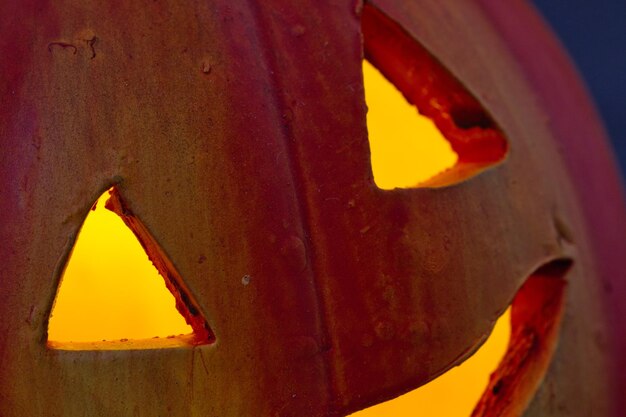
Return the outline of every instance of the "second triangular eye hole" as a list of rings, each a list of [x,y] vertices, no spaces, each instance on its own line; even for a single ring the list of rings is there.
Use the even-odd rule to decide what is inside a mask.
[[[363,61],[363,72],[366,100],[368,108],[367,121],[373,175],[376,184],[380,189],[408,188],[418,185],[455,166],[458,156],[433,122],[426,117],[419,114],[414,106],[410,105],[398,90],[368,61]]]
[[[504,160],[508,151],[508,144],[502,133],[481,105],[446,68],[396,23],[372,6],[367,5],[363,8],[362,25],[364,45],[364,84],[368,113],[367,121],[374,178],[377,186],[382,189],[449,186],[470,178]]]
[[[67,264],[57,292],[48,327],[48,346],[55,349],[72,350],[152,349],[209,343],[213,337],[207,325],[172,267],[142,224],[125,206],[117,190],[112,189],[103,194],[93,206],[84,222]]]

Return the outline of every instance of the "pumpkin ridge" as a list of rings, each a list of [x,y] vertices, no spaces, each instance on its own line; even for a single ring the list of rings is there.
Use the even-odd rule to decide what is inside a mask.
[[[315,295],[316,307],[317,311],[315,313],[319,321],[321,338],[319,342],[319,354],[324,355],[323,363],[327,380],[326,387],[330,396],[329,403],[328,416],[333,415],[333,408],[338,396],[335,390],[335,379],[333,370],[326,356],[332,349],[332,344],[327,324],[327,315],[324,306],[324,298],[320,292],[316,269],[314,236],[311,227],[311,215],[307,205],[305,181],[305,175],[298,161],[295,137],[290,118],[290,111],[285,94],[286,90],[279,76],[277,58],[272,52],[275,48],[269,47],[272,43],[272,25],[267,23],[264,10],[271,10],[270,6],[262,9],[260,3],[255,0],[246,0],[257,24],[255,26],[260,42],[267,46],[261,50],[260,54],[267,67],[269,72],[268,76],[274,88],[270,92],[271,98],[281,115],[280,130],[283,134],[280,139],[283,143],[287,153],[288,168],[292,178],[296,203],[300,216],[300,220],[306,242],[303,241],[307,259],[307,266],[310,270],[313,281],[311,288]]]

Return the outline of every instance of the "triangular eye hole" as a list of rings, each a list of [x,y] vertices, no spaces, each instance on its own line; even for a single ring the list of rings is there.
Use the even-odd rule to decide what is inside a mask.
[[[402,93],[377,70],[369,61],[365,60],[363,64],[363,76],[366,102],[368,107],[367,122],[373,176],[377,186],[382,189],[407,188],[417,186],[445,171],[454,167],[458,160],[458,155],[431,120],[421,114],[403,97]]]
[[[478,100],[432,55],[400,26],[374,7],[366,4],[362,14],[362,26],[364,49],[364,86],[368,112],[367,120],[374,179],[378,187],[382,189],[449,186],[468,179],[505,160],[509,147],[507,141],[497,125]]]
[[[176,272],[145,227],[123,202],[118,191],[114,187],[97,199],[87,216],[71,253],[57,291],[48,326],[48,348],[70,350],[102,350],[155,349],[205,344],[213,341],[213,335],[206,321]]]

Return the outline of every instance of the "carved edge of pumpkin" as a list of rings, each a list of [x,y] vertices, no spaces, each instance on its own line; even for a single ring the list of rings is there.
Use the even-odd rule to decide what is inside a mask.
[[[404,96],[408,102],[416,107],[419,113],[431,119],[458,155],[458,160],[455,166],[416,186],[435,188],[449,186],[471,178],[488,169],[503,162],[508,154],[509,146],[501,130],[479,102],[436,58],[389,17],[373,5],[366,3],[362,10],[362,27],[364,55]]]
[[[215,336],[196,302],[192,299],[189,289],[185,287],[184,282],[174,267],[143,223],[136,217],[123,199],[118,189],[114,186],[109,191],[110,196],[104,206],[118,215],[138,239],[142,247],[155,267],[164,280],[167,288],[175,298],[176,308],[193,330],[193,337],[186,337],[180,338],[179,343],[173,343],[174,346],[209,344],[215,342]]]
[[[215,336],[204,315],[198,305],[192,297],[189,290],[171,262],[143,223],[137,218],[123,199],[117,187],[113,185],[106,188],[110,196],[105,203],[105,208],[117,214],[133,233],[159,274],[164,280],[167,289],[174,296],[176,308],[193,330],[193,334],[181,335],[160,339],[156,346],[153,339],[132,339],[121,341],[67,342],[60,342],[47,340],[47,333],[44,337],[44,342],[49,349],[67,351],[104,350],[130,350],[184,347],[211,344],[215,342]],[[60,261],[57,275],[60,277],[69,259],[75,240],[68,243],[67,255],[63,257]]]
[[[556,348],[565,302],[565,292],[567,284],[564,275],[571,267],[572,261],[568,259],[558,259],[545,265],[532,274],[518,291],[512,303],[511,318],[511,336],[507,351],[499,366],[491,376],[487,387],[473,412],[472,417],[500,416],[505,417],[520,416],[525,411],[544,378]]]
[[[511,334],[507,350],[496,370],[491,374],[489,382],[481,398],[472,412],[471,417],[520,417],[529,405],[545,377],[556,349],[565,307],[567,283],[566,275],[574,262],[569,258],[565,257],[546,261],[529,275],[514,297],[511,303]],[[328,416],[345,416],[407,393],[416,388],[412,384],[408,384],[409,388],[403,387],[383,393],[378,397],[362,403],[354,403],[339,412],[333,412]],[[459,364],[471,357],[487,340],[490,332],[463,352],[447,367],[439,374],[434,376],[429,382],[439,377],[451,369],[455,364]]]

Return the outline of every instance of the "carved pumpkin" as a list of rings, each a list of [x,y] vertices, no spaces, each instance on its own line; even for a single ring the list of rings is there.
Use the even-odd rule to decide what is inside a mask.
[[[396,0],[317,2],[284,1],[124,2],[0,1],[0,191],[0,260],[0,416],[341,416],[416,388],[460,362],[484,341],[496,319],[513,300],[513,336],[509,351],[474,415],[610,416],[624,411],[626,333],[616,326],[626,315],[623,305],[626,222],[622,194],[601,129],[571,68],[532,11],[521,1],[411,2]],[[194,330],[193,340],[183,340],[176,349],[58,351],[46,345],[47,322],[64,266],[82,223],[96,197],[113,185],[115,190],[109,204],[137,234]],[[454,168],[414,188],[379,190],[371,171],[361,66],[364,53],[422,113],[432,118],[460,156]]]

